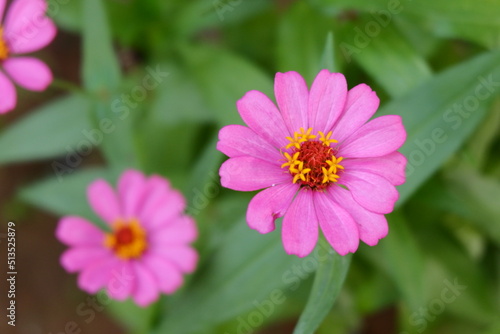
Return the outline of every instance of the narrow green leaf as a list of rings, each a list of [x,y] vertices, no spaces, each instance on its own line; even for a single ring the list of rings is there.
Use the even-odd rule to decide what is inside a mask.
[[[333,32],[330,31],[327,36],[326,39],[324,51],[322,56],[321,59],[322,68],[323,68],[327,69],[332,72],[334,71],[338,71],[338,63],[337,65],[335,60],[334,43],[334,37]]]
[[[318,73],[318,64],[320,63],[325,44],[325,37],[331,28],[329,20],[319,13],[312,10],[307,3],[300,1],[294,3],[291,8],[287,11],[280,23],[278,30],[278,40],[276,56],[279,67],[278,70],[282,72],[291,71],[298,71],[310,83]]]
[[[305,308],[294,330],[293,334],[314,334],[332,308],[340,292],[349,268],[352,255],[341,256],[335,253],[319,262],[311,292]],[[325,247],[319,245],[316,247]]]
[[[206,47],[197,47],[195,48],[186,48],[183,53],[189,61],[189,68],[192,74],[197,80],[204,98],[207,104],[214,114],[217,121],[220,126],[231,124],[242,124],[242,121],[236,109],[236,101],[243,97],[245,93],[251,90],[257,89],[272,97],[273,89],[273,84],[270,78],[257,67],[245,59],[228,52],[218,49],[214,49]]]
[[[500,51],[486,53],[453,67],[425,82],[410,93],[380,108],[379,115],[395,114],[401,115],[408,135],[405,144],[400,150],[408,159],[406,184],[398,187],[400,194],[399,206],[461,146],[485,115],[494,96],[500,92]]]
[[[202,272],[192,280],[193,284],[177,295],[175,300],[170,303],[173,307],[167,310],[159,326],[153,333],[171,333],[182,334],[204,332],[215,325],[234,318],[242,314],[257,308],[260,304],[270,300],[276,300],[273,305],[275,307],[284,302],[288,285],[300,284],[301,279],[293,271],[294,265],[304,271],[301,259],[286,254],[280,241],[281,233],[271,233],[263,235],[249,229],[244,219],[239,219],[235,225],[218,244],[216,253],[210,257],[210,261]],[[196,321],[193,320],[192,314],[196,314]],[[263,270],[263,268],[272,268],[272,270]]]
[[[131,299],[122,302],[118,301],[111,302],[107,307],[107,311],[114,317],[128,328],[128,333],[133,334],[149,334],[150,324],[151,324],[156,312],[158,304],[153,304],[147,307],[140,307],[134,303]]]
[[[25,117],[0,133],[0,163],[6,163],[48,158],[60,155],[65,155],[76,150],[76,145],[82,141],[86,141],[83,131],[92,128],[88,119],[88,112],[90,105],[88,100],[82,96],[72,95],[54,101],[47,104],[38,109],[31,112]]]
[[[464,0],[405,1],[396,1],[376,0],[372,1],[360,0],[308,0],[324,12],[332,15],[347,10],[356,10],[372,14],[374,25],[384,28],[379,22],[381,18],[388,17],[392,19],[401,17],[403,19],[411,18],[418,22],[421,27],[437,35],[450,38],[463,38],[474,41],[489,48],[497,48],[500,44],[500,19],[498,15],[500,11],[500,2],[489,0],[480,0],[476,1]],[[361,26],[362,30],[367,28]]]
[[[424,304],[423,295],[423,284],[424,262],[415,237],[409,227],[404,217],[400,212],[397,211],[388,216],[388,220],[390,228],[390,232],[387,237],[380,241],[380,247],[382,251],[384,261],[389,274],[396,284],[405,301],[406,301],[411,310],[416,311],[420,306]]]
[[[98,93],[104,99],[109,98],[110,92],[117,88],[120,82],[121,75],[119,65],[115,54],[113,48],[110,32],[105,10],[101,0],[86,0],[81,2],[83,7],[82,10],[84,19],[83,34],[83,82],[86,89],[92,92]]]
[[[88,169],[66,177],[62,180],[54,177],[43,180],[23,188],[19,191],[18,196],[23,200],[33,205],[61,216],[68,215],[76,215],[84,217],[101,228],[105,228],[105,224],[99,220],[89,206],[86,195],[86,190],[89,184],[95,180],[100,178],[104,178],[108,179],[110,173],[103,169]]]
[[[418,55],[402,34],[391,25],[384,28],[375,36],[371,37],[365,34],[365,42],[361,45],[357,35],[361,33],[355,26],[363,26],[368,24],[374,18],[367,15],[364,19],[355,21],[356,25],[349,25],[347,29],[348,33],[344,35],[339,47],[348,63],[353,57],[392,97],[399,97],[404,95],[411,90],[431,77],[431,70],[424,59]]]

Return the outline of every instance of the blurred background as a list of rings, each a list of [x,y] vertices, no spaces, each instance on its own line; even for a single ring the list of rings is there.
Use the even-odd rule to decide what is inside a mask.
[[[263,236],[245,226],[244,215],[252,193],[240,193],[220,188],[217,170],[225,157],[214,149],[219,128],[241,122],[234,103],[249,90],[260,90],[272,98],[274,73],[294,70],[302,74],[310,85],[320,68],[329,67],[345,74],[349,87],[367,82],[382,100],[379,114],[402,114],[409,138],[401,151],[408,158],[407,183],[399,188],[401,196],[397,209],[389,218],[390,234],[375,247],[362,246],[355,254],[340,296],[316,333],[325,334],[403,334],[407,333],[500,334],[500,0],[313,0],[303,1],[281,0],[51,0],[47,13],[58,25],[58,35],[50,46],[34,54],[51,66],[55,80],[49,89],[41,94],[18,89],[18,108],[0,118],[0,249],[2,268],[6,268],[6,222],[15,220],[18,272],[16,286],[17,320],[15,329],[0,321],[0,333],[80,333],[291,334],[308,299],[317,263],[313,256],[302,260],[285,254],[281,246],[279,222],[276,232]],[[86,202],[85,188],[93,180],[102,176],[113,182],[126,167],[164,175],[188,198],[188,211],[197,221],[201,236],[196,244],[201,256],[200,266],[180,291],[143,310],[129,302],[121,303],[94,299],[76,288],[76,275],[66,274],[57,261],[65,247],[53,236],[58,218],[71,213],[96,220]],[[276,290],[281,292],[285,301],[264,312],[260,306]],[[107,134],[97,125],[103,117],[112,119],[114,130]],[[0,309],[7,308],[5,282],[2,286]],[[6,270],[0,270],[0,280],[6,281]]]

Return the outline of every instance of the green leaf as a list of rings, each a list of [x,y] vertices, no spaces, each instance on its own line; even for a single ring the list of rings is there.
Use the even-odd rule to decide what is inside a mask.
[[[308,82],[312,81],[319,71],[318,66],[320,62],[325,43],[325,37],[331,29],[330,20],[311,9],[307,3],[300,1],[294,3],[284,16],[281,21],[278,28],[278,40],[276,56],[277,57],[278,71],[282,72],[291,71],[298,71]]]
[[[131,300],[130,299],[122,302],[113,301],[106,307],[110,314],[126,326],[131,334],[148,334],[150,326],[157,310],[157,304],[153,304],[148,307],[140,307]]]
[[[390,228],[390,232],[387,237],[380,241],[380,247],[382,251],[382,255],[389,275],[394,281],[407,304],[414,311],[424,304],[423,295],[423,282],[424,262],[418,245],[415,237],[404,217],[400,212],[397,211],[388,216],[388,220]]]
[[[480,0],[476,1],[464,0],[405,1],[396,1],[376,0],[372,1],[360,0],[310,0],[311,3],[330,15],[335,14],[348,10],[356,10],[372,14],[374,24],[378,24],[380,17],[389,17],[393,19],[397,18],[402,20],[410,18],[428,31],[440,36],[452,38],[464,38],[478,43],[489,48],[495,48],[500,46],[500,19],[497,14],[500,10],[500,1]]]
[[[86,195],[86,190],[89,184],[97,179],[102,178],[109,179],[110,173],[103,169],[87,169],[65,177],[62,181],[57,178],[49,178],[28,186],[21,189],[18,194],[21,199],[33,205],[61,216],[68,215],[76,215],[84,217],[101,228],[105,228],[105,224],[99,219],[96,216],[89,206]]]
[[[380,110],[378,115],[385,115],[392,114],[401,115],[408,135],[405,145],[399,150],[408,158],[406,183],[398,187],[400,193],[399,206],[461,146],[483,118],[493,97],[498,94],[500,82],[500,51],[486,53],[451,68],[425,82],[410,93],[383,106]]]
[[[293,272],[294,265],[301,269],[303,275],[305,267],[301,259],[286,254],[280,241],[281,235],[277,232],[262,235],[249,229],[244,219],[240,219],[219,243],[216,252],[212,255],[206,267],[201,269],[193,280],[193,284],[177,295],[175,300],[171,300],[172,307],[168,308],[159,326],[153,333],[171,333],[182,334],[208,331],[208,329],[222,322],[233,319],[239,315],[252,310],[259,310],[257,305],[273,303],[274,308],[285,301],[286,286],[300,284],[302,278]],[[193,321],[193,315],[196,315],[196,321]],[[273,268],[266,271],[262,268]]]
[[[77,144],[87,140],[83,132],[91,128],[88,118],[89,101],[84,97],[75,95],[71,95],[54,101],[47,104],[38,109],[31,112],[25,117],[5,130],[0,135],[0,163],[6,163],[48,158],[65,154],[69,154],[77,150]]]
[[[119,85],[121,76],[120,69],[113,47],[108,23],[104,7],[101,0],[86,0],[82,2],[82,10],[84,19],[83,34],[83,82],[86,89],[92,92],[99,93],[103,99],[109,98],[110,92],[116,89]]]
[[[217,121],[220,126],[231,124],[243,124],[236,108],[236,101],[243,97],[245,93],[251,90],[259,90],[271,97],[273,92],[273,83],[271,79],[257,67],[245,59],[225,51],[206,47],[197,47],[195,48],[186,48],[183,53],[189,61],[189,68],[192,74],[196,78],[204,98],[207,104],[214,114]]]
[[[340,292],[349,268],[352,255],[341,256],[335,253],[319,262],[311,292],[305,308],[294,330],[293,334],[312,334],[316,331],[330,311],[334,304]],[[324,247],[321,244],[316,247]],[[331,248],[327,244],[326,247]]]
[[[338,45],[348,63],[353,58],[393,97],[399,97],[404,95],[420,84],[431,78],[431,70],[424,59],[419,55],[416,52],[401,33],[392,26],[381,29],[379,33],[373,37],[363,33],[355,27],[366,26],[374,18],[366,16],[364,19],[355,21],[357,25],[348,25],[347,34],[343,35],[343,41]],[[365,39],[363,43],[359,39],[361,35]]]

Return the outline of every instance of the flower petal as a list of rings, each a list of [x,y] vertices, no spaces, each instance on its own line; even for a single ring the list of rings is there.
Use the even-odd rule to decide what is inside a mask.
[[[147,179],[143,189],[143,194],[144,198],[141,206],[138,213],[139,218],[141,222],[149,222],[156,213],[159,206],[164,205],[165,198],[168,197],[168,194],[171,190],[170,183],[165,179],[157,175],[153,175]]]
[[[156,231],[152,234],[150,236],[151,243],[156,247],[161,247],[167,245],[183,245],[191,242],[196,239],[198,234],[196,225],[194,221],[191,217],[187,216],[181,216],[177,220],[171,224],[163,228]]]
[[[2,22],[5,6],[7,0],[0,0],[0,23]]]
[[[300,257],[306,257],[314,248],[318,238],[318,222],[313,203],[313,195],[311,191],[306,191],[299,191],[296,197],[285,214],[282,225],[282,238],[285,251],[289,254],[294,254]]]
[[[219,131],[219,140],[217,144],[217,149],[228,156],[231,157],[249,156],[271,162],[276,162],[282,157],[278,150],[269,143],[256,134],[254,131],[247,127],[239,125],[227,125]]]
[[[124,300],[130,296],[135,288],[137,283],[137,278],[131,264],[131,261],[119,261],[118,265],[111,271],[110,276],[108,280],[107,287],[107,291],[112,298],[119,300]]]
[[[387,179],[392,185],[400,185],[404,183],[406,179],[405,174],[405,169],[407,161],[406,157],[397,151],[381,157],[371,158],[349,159],[344,160],[342,163],[346,170],[353,170],[364,171],[379,175]]]
[[[57,30],[52,20],[45,15],[47,7],[47,2],[43,0],[18,0],[13,2],[7,14],[5,24],[4,36],[10,48],[12,53],[17,54],[28,53],[39,50],[49,44],[55,37]]]
[[[309,127],[313,127],[315,131],[321,131],[327,134],[327,132],[331,130],[334,124],[343,111],[346,100],[347,92],[347,83],[343,74],[339,73],[331,73],[326,69],[319,72],[314,81],[311,88],[308,107],[309,119]]]
[[[76,216],[66,216],[61,219],[56,229],[56,237],[62,242],[69,246],[97,246],[103,244],[104,236],[104,232],[86,219]]]
[[[132,292],[132,296],[136,304],[142,307],[146,306],[157,300],[159,296],[159,289],[158,284],[155,277],[151,271],[143,264],[136,261],[132,263],[133,269],[135,273],[136,279],[136,283],[134,291]]]
[[[193,272],[195,270],[198,260],[198,254],[196,250],[189,246],[181,245],[164,245],[155,249],[155,254],[171,262],[176,268],[182,272],[189,273]]]
[[[333,138],[341,142],[369,120],[375,113],[379,106],[380,100],[374,91],[372,91],[370,87],[364,84],[359,84],[348,91],[344,111],[339,118],[333,130],[332,138]]]
[[[2,95],[2,98],[0,98],[0,115],[10,111],[14,109],[17,103],[17,96],[15,88],[12,82],[0,71],[0,91]]]
[[[353,218],[357,225],[359,233],[359,238],[368,245],[373,246],[377,244],[379,240],[385,237],[388,232],[388,225],[385,216],[381,214],[377,214],[365,209],[355,201],[349,191],[340,187],[330,187],[328,192],[336,203],[343,207]]]
[[[351,135],[345,141],[340,147],[340,155],[346,158],[358,158],[377,157],[386,155],[395,151],[402,146],[406,139],[406,132],[403,126],[401,117],[397,115],[386,115],[374,119],[364,125]]]
[[[100,289],[106,286],[112,276],[112,273],[118,269],[120,265],[120,261],[116,258],[112,256],[109,257],[101,258],[101,261],[96,262],[92,265],[84,268],[78,277],[78,286],[83,290],[91,294],[95,293]]]
[[[171,262],[159,256],[151,254],[143,258],[142,263],[154,276],[159,290],[164,293],[169,294],[173,293],[181,287],[183,283],[183,278],[181,274],[179,269],[174,266]]]
[[[63,253],[60,259],[61,266],[67,271],[71,273],[83,270],[85,268],[91,266],[95,263],[99,262],[105,257],[111,257],[113,256],[107,248],[101,247],[75,247],[67,250]]]
[[[107,287],[107,292],[109,293],[110,297],[116,300],[122,301],[128,298],[131,294],[135,287],[136,283],[136,277],[134,272],[130,261],[122,261],[119,266],[111,273],[111,277],[108,282]]]
[[[16,83],[29,90],[36,91],[42,91],[46,89],[53,79],[51,71],[47,65],[38,59],[29,57],[17,57],[15,58],[10,58],[4,61],[3,66],[5,70]]]
[[[240,191],[251,191],[269,187],[276,184],[280,184],[286,182],[291,182],[291,175],[285,172],[278,164],[274,164],[258,159],[251,157],[237,157],[235,158],[231,158],[223,163],[220,169],[219,173],[221,177],[221,183],[224,187]]]
[[[307,84],[300,74],[293,71],[283,73],[277,73],[275,77],[274,89],[276,100],[284,121],[290,133],[298,131],[300,127],[308,128],[307,112],[309,95]]]
[[[287,183],[268,188],[255,195],[249,204],[246,216],[248,224],[251,228],[256,230],[261,233],[269,233],[275,229],[275,220],[285,214],[299,188],[299,184]]]
[[[92,208],[101,219],[106,222],[110,224],[114,223],[118,219],[122,217],[120,207],[115,193],[111,186],[103,179],[99,179],[90,184],[87,190],[87,194],[88,200]]]
[[[324,193],[314,192],[314,207],[322,230],[325,237],[332,247],[338,254],[343,255],[357,250],[359,243],[359,235],[358,228],[354,220],[348,212],[342,207],[336,203],[328,196]]]
[[[278,148],[286,146],[289,143],[286,137],[291,135],[290,134],[286,127],[281,114],[272,101],[264,94],[258,91],[248,91],[241,99],[237,101],[237,108],[243,120],[252,130],[269,143]]]
[[[356,202],[365,208],[375,213],[386,214],[393,211],[395,203],[399,197],[399,194],[396,189],[388,180],[381,176],[367,172],[355,170],[348,170],[339,178],[339,183],[347,186]]]
[[[155,210],[150,212],[150,214],[142,221],[144,225],[150,230],[155,230],[163,227],[173,223],[181,214],[186,206],[186,202],[184,196],[179,192],[171,189],[163,198],[157,205]]]
[[[118,183],[118,195],[123,215],[125,219],[130,218],[138,218],[138,212],[142,203],[143,198],[144,194],[144,186],[146,181],[144,176],[141,172],[134,170],[126,170],[121,176]]]

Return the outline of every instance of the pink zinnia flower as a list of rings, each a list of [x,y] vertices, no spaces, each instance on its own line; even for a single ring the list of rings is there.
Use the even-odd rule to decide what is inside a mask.
[[[147,178],[138,171],[130,170],[123,173],[118,183],[117,194],[105,180],[95,180],[88,188],[87,196],[91,206],[96,213],[110,228],[110,232],[103,231],[90,222],[80,217],[72,216],[63,217],[59,223],[56,233],[57,239],[71,247],[61,255],[61,264],[69,272],[79,272],[78,284],[81,289],[92,294],[105,287],[111,299],[123,300],[130,296],[138,305],[145,306],[156,300],[160,292],[170,294],[177,290],[183,283],[183,273],[190,273],[195,269],[198,256],[190,244],[197,237],[197,229],[193,219],[183,213],[186,205],[184,197],[177,191],[170,188],[169,182],[158,176]]]
[[[348,91],[345,77],[341,74],[322,70],[315,79],[309,92],[304,80],[297,72],[277,73],[274,88],[278,107],[265,95],[258,91],[250,91],[236,104],[243,121],[249,126],[229,125],[220,130],[217,149],[230,157],[220,168],[221,182],[224,187],[242,191],[251,191],[267,188],[255,196],[248,205],[247,220],[250,227],[262,233],[274,231],[276,218],[284,216],[282,226],[282,239],[286,252],[302,257],[309,254],[317,243],[319,225],[328,242],[341,255],[356,251],[360,239],[368,245],[374,245],[388,233],[388,226],[384,215],[392,211],[399,195],[395,187],[405,182],[406,157],[396,151],[405,142],[406,134],[400,116],[388,115],[369,120],[379,107],[379,98],[367,85],[361,84]]]
[[[37,91],[45,90],[52,81],[52,73],[45,63],[35,58],[29,57],[17,57],[19,55],[36,51],[48,45],[56,35],[56,28],[53,22],[44,15],[48,5],[45,0],[15,0],[8,10],[5,21],[2,21],[6,0],[0,0],[0,114],[5,113],[15,108],[17,101],[16,89],[10,79],[28,90]]]

